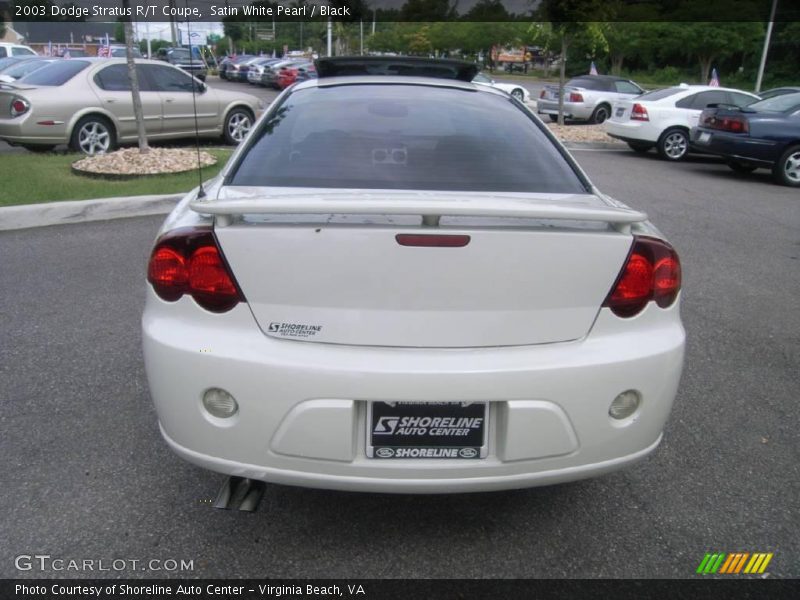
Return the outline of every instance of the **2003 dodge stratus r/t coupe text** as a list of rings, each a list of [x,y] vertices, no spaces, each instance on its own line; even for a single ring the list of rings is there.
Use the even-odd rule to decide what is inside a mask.
[[[657,448],[676,393],[682,369],[685,337],[679,314],[681,271],[676,252],[644,215],[600,193],[536,116],[507,93],[471,82],[476,69],[467,63],[396,58],[318,60],[319,78],[290,87],[275,102],[204,194],[191,192],[165,221],[151,253],[143,333],[146,369],[163,436],[175,452],[191,462],[219,472],[270,482],[350,490],[435,493],[493,490],[548,484],[601,474],[635,462]]]

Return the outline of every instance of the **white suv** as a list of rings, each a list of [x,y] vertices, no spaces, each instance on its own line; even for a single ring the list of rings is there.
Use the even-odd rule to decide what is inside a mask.
[[[18,44],[8,43],[0,43],[0,58],[27,56],[36,56],[37,54],[34,50],[27,46]]]
[[[744,107],[760,99],[756,95],[739,90],[710,86],[681,84],[681,85],[647,93],[635,99],[621,100],[614,104],[611,117],[605,124],[608,135],[626,142],[636,152],[645,153],[655,146],[662,159],[674,161],[682,160],[689,151],[689,133],[692,127],[697,126],[700,114],[709,104],[724,104]]]

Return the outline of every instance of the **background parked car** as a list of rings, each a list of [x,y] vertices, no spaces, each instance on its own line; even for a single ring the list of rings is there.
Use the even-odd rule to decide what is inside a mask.
[[[47,150],[59,144],[69,144],[73,150],[91,154],[112,151],[120,143],[136,141],[137,137],[136,123],[134,119],[126,59],[88,58],[56,61],[18,81],[11,90],[0,89],[0,106],[8,107],[0,117],[0,138],[13,145],[21,145],[33,150]],[[239,92],[231,92],[209,88],[179,68],[159,61],[137,60],[146,131],[149,139],[156,140],[195,136],[195,103],[196,107],[198,134],[202,137],[223,137],[228,144],[237,144],[243,140],[263,106],[258,98]]]
[[[643,94],[644,90],[634,82],[623,78],[603,75],[584,75],[570,80],[565,84],[563,110],[565,119],[587,120],[593,123],[602,123],[610,117],[613,103],[621,99],[630,98]],[[559,108],[559,86],[548,85],[541,91],[537,106],[537,113],[548,115],[553,122],[557,120]]]
[[[775,181],[784,185],[800,187],[800,93],[778,95],[742,108],[725,105],[705,109],[701,114],[698,126],[691,131],[692,149],[721,156],[734,171],[742,173],[750,172],[758,168],[770,168]]]
[[[238,79],[238,72],[241,66],[241,64],[253,58],[253,55],[240,55],[236,56],[230,57],[221,62],[219,74],[221,78],[234,81]]]
[[[278,80],[282,70],[310,64],[307,59],[285,59],[267,66],[266,65],[260,83],[266,87],[271,87],[277,89],[282,89]],[[284,74],[284,81],[286,77]]]
[[[127,55],[127,50],[126,46],[122,45],[111,45],[109,50],[111,58],[125,58]],[[135,58],[142,58],[142,54],[138,48],[134,47],[132,53]]]
[[[530,99],[530,93],[523,87],[517,84],[498,83],[495,80],[483,73],[478,73],[472,81],[478,84],[493,87],[504,91],[521,102],[528,102]]]
[[[255,56],[251,56],[245,60],[236,62],[233,66],[234,68],[228,72],[228,78],[233,81],[243,82],[247,82],[249,70],[251,65],[263,59],[263,57]]]
[[[203,60],[192,56],[190,50],[183,48],[166,47],[160,48],[156,54],[155,58],[169,63],[180,68],[204,82],[208,73],[207,67]]]
[[[0,82],[11,83],[59,59],[39,57],[27,57],[19,61],[4,68],[0,66]]]
[[[800,87],[786,86],[788,87],[783,87],[775,88],[758,93],[758,96],[763,100],[778,96],[780,95],[789,94],[800,92]]]
[[[298,74],[300,68],[306,68],[312,65],[308,62],[298,63],[294,63],[283,68],[278,71],[276,81],[277,87],[282,90],[288,87],[297,81]]]
[[[655,146],[661,158],[674,161],[683,160],[689,151],[689,140],[690,130],[697,125],[701,112],[710,104],[728,104],[742,107],[759,100],[758,96],[740,90],[709,86],[680,84],[682,85],[646,93],[633,100],[621,100],[614,104],[612,117],[605,123],[606,131],[610,136],[627,142],[630,148],[637,152],[646,152]]]
[[[31,48],[25,45],[2,42],[0,42],[0,58],[26,56],[37,56],[37,53]]]
[[[266,57],[250,63],[247,70],[247,82],[253,85],[260,85],[261,80],[265,67],[275,63],[281,60],[276,58],[266,58]]]

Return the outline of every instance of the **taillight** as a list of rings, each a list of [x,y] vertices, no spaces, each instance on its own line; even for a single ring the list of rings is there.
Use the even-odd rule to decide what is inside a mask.
[[[649,116],[647,110],[640,104],[637,103],[633,105],[630,116],[631,121],[632,120],[649,121]]]
[[[245,301],[216,242],[213,232],[207,228],[184,228],[170,232],[158,240],[150,258],[147,278],[157,295],[165,301],[176,301],[185,294],[189,295],[202,307],[212,312],[226,312],[240,302]]]
[[[680,262],[676,252],[667,242],[653,238],[636,236],[628,257],[612,289],[603,304],[619,317],[631,317],[637,314],[652,300],[661,308],[666,308],[674,302],[681,287],[681,271]]]
[[[579,103],[584,101],[582,94],[574,92],[571,92],[569,96],[569,102],[578,103]]]
[[[701,115],[700,124],[708,128],[726,131],[733,133],[749,133],[749,123],[744,117],[717,117],[716,114],[710,111],[704,111]]]
[[[11,103],[10,107],[10,111],[11,117],[19,116],[23,114],[29,110],[30,105],[26,100],[19,98],[15,98]]]

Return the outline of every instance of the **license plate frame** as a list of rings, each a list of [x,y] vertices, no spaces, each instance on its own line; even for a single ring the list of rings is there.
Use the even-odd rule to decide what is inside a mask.
[[[410,459],[417,460],[443,459],[448,460],[479,460],[488,457],[489,422],[490,408],[488,401],[468,402],[390,402],[373,401],[367,402],[366,437],[366,456],[371,459],[384,460]],[[481,419],[479,424],[474,419]]]

